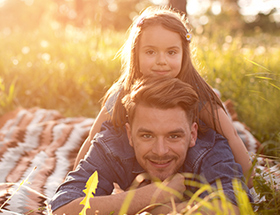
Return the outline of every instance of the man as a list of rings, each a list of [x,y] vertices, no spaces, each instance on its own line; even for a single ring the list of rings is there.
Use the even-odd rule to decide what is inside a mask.
[[[195,121],[198,104],[198,97],[194,90],[187,84],[182,82],[178,79],[173,79],[163,78],[151,78],[141,81],[134,86],[130,94],[123,98],[123,103],[128,115],[128,123],[126,124],[127,136],[121,130],[117,132],[109,122],[103,123],[101,132],[97,134],[92,142],[92,145],[85,159],[81,161],[75,171],[69,173],[65,181],[58,189],[54,197],[50,203],[55,214],[79,214],[83,207],[80,203],[85,195],[83,191],[89,177],[97,170],[99,177],[99,181],[95,196],[90,201],[91,208],[87,210],[88,215],[97,211],[101,214],[109,214],[114,211],[117,215],[127,196],[132,195],[127,214],[134,214],[153,203],[161,203],[169,206],[172,198],[176,203],[178,210],[182,209],[187,201],[186,193],[195,192],[199,188],[185,185],[185,178],[184,173],[192,173],[202,176],[211,186],[216,186],[216,179],[220,179],[225,194],[232,204],[236,205],[231,179],[235,178],[240,181],[248,194],[248,188],[244,185],[242,171],[240,165],[235,163],[231,150],[225,139],[210,129],[204,133],[202,138],[197,139],[198,126]],[[144,180],[137,189],[127,190],[135,179],[145,174],[149,180]],[[156,214],[161,213],[167,213],[171,209],[166,207],[155,207],[148,209]],[[111,195],[114,181],[126,192]],[[200,197],[204,197],[208,194],[204,192]]]

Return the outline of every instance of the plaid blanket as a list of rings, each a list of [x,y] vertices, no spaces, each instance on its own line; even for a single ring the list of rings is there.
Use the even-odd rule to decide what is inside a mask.
[[[12,198],[5,204],[0,213],[9,214],[41,214],[45,211],[46,201],[53,196],[58,185],[63,182],[66,175],[73,167],[76,156],[81,145],[85,140],[94,121],[92,118],[78,117],[71,118],[67,117],[63,117],[60,113],[54,110],[49,110],[36,108],[30,109],[18,109],[8,113],[0,118],[0,206],[12,196]],[[231,115],[235,126],[239,134],[250,153],[256,153],[261,144],[255,139],[246,126],[238,121],[229,101],[225,104]],[[280,167],[278,163],[274,162],[267,167],[263,158],[259,158],[256,167],[261,168],[262,172],[273,172],[275,181],[280,185],[279,171]],[[19,191],[16,190],[20,187]]]

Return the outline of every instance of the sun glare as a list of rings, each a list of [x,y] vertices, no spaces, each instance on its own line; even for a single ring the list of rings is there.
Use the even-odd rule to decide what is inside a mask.
[[[0,0],[0,7],[3,7],[6,0]]]
[[[210,0],[204,0],[203,3],[201,1],[193,0],[188,0],[187,9],[187,13],[190,15],[200,15],[205,13],[210,6],[211,4]]]
[[[259,13],[260,12],[266,14],[270,12],[272,8],[276,8],[279,12],[280,10],[280,0],[250,0],[252,1],[244,0],[238,0],[238,4],[240,7],[240,11],[242,15],[255,15]],[[188,0],[187,3],[187,13],[190,15],[200,15],[205,14],[205,13],[211,6],[211,9],[212,13],[216,15],[220,14],[222,10],[222,6],[220,1],[218,0],[214,1],[210,0]],[[151,0],[154,4],[159,5],[167,4],[169,2],[166,0]]]
[[[280,1],[278,0],[255,0],[249,1],[239,0],[239,5],[241,8],[241,13],[244,15],[256,15],[260,12],[266,14],[268,14],[271,10],[273,8],[280,8]]]

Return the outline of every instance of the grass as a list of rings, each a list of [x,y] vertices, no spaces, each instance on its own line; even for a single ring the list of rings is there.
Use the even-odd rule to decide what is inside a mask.
[[[2,81],[0,82],[1,92],[0,96],[6,99],[1,103],[0,114],[19,106],[27,108],[37,106],[50,109],[57,109],[67,116],[76,116],[81,115],[90,117],[94,117],[100,108],[99,101],[108,88],[119,75],[120,64],[118,60],[113,60],[116,53],[120,47],[120,43],[123,42],[122,34],[108,30],[104,32],[97,29],[79,29],[69,26],[64,30],[49,28],[40,29],[34,32],[28,32],[24,34],[21,32],[14,32],[8,35],[0,34],[0,44],[2,48],[0,54],[0,77]]]
[[[280,37],[264,34],[257,34],[252,37],[246,37],[242,35],[238,35],[233,37],[225,34],[224,36],[217,36],[210,39],[205,36],[198,38],[196,42],[199,46],[196,51],[197,59],[200,63],[198,67],[202,68],[202,74],[207,80],[209,84],[221,91],[223,100],[230,99],[234,102],[240,121],[243,122],[252,129],[252,133],[262,142],[269,140],[279,133],[280,121],[278,111],[280,107],[279,96],[280,98],[280,70],[277,61],[277,57],[280,53],[279,41]]]
[[[213,188],[208,184],[203,184],[197,181],[193,180],[193,178],[201,178],[190,173],[185,173],[185,184],[189,186],[195,187],[199,190],[192,194],[190,190],[186,191],[185,195],[190,197],[189,201],[182,203],[183,207],[181,209],[177,209],[173,198],[170,199],[170,203],[165,204],[155,203],[152,200],[150,205],[140,210],[138,214],[153,214],[153,212],[144,212],[149,210],[155,206],[167,207],[171,212],[169,214],[177,215],[178,214],[184,215],[195,214],[201,214],[202,211],[211,212],[215,214],[225,214],[233,211],[231,203],[227,200],[223,190],[221,182],[217,179],[217,188]],[[265,197],[267,201],[262,201],[251,204],[246,193],[242,188],[242,184],[235,179],[232,181],[237,204],[241,215],[270,215],[279,214],[280,210],[280,190],[275,190],[272,180],[272,174],[265,176],[260,170],[256,170],[258,176],[254,177],[254,185],[256,192],[260,195],[260,199]],[[84,205],[84,206],[80,214],[86,214],[86,210],[91,207],[88,203],[90,198],[94,198],[93,194],[98,184],[98,173],[94,172],[86,184],[86,189],[84,190],[86,197],[79,203]],[[118,214],[126,214],[132,199],[135,193],[131,191],[127,196]],[[158,191],[163,190],[181,199],[182,195],[176,191],[166,187],[160,183],[156,182],[155,183],[158,187]],[[15,192],[18,192],[22,185],[26,182],[28,182],[28,178],[32,172],[22,182]],[[51,215],[52,213],[47,204],[46,207],[39,210],[44,211],[48,211],[47,214]],[[207,191],[209,195],[203,198],[198,196]],[[13,196],[13,195],[2,205],[0,205],[0,210]],[[159,192],[154,192],[154,198],[156,198]],[[268,176],[269,176],[271,180],[263,179]],[[132,191],[136,188],[133,184],[131,190]],[[215,200],[219,199],[220,203]],[[109,214],[115,214],[114,212]]]

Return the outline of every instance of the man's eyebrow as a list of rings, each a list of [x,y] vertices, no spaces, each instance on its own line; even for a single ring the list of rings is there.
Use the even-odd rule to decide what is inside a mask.
[[[168,134],[177,133],[185,133],[185,130],[181,128],[179,128],[174,130],[173,130],[167,133],[170,133]]]
[[[152,133],[152,131],[148,129],[140,127],[137,131],[137,132],[141,132]]]
[[[168,134],[181,133],[185,133],[185,130],[182,128],[177,128],[177,129],[169,131]],[[137,130],[137,132],[150,133],[154,133],[150,130],[145,128],[141,128],[141,127]]]

